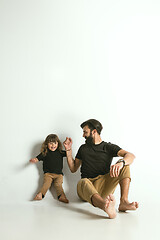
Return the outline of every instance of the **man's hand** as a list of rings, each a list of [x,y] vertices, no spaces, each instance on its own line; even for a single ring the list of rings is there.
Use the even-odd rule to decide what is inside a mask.
[[[110,171],[110,176],[113,177],[118,177],[121,169],[123,168],[123,162],[119,162],[121,163],[118,163],[114,165],[111,166]]]
[[[39,161],[38,160],[37,158],[34,158],[30,160],[31,163],[35,163]]]
[[[64,148],[65,146],[66,151],[71,149],[72,145],[72,139],[67,137],[66,136],[66,140],[63,142]]]

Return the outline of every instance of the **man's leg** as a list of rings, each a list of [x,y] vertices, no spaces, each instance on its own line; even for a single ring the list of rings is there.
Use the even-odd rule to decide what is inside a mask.
[[[77,192],[80,198],[83,200],[88,202],[94,206],[99,208],[103,210],[108,214],[109,218],[114,218],[116,217],[115,204],[115,199],[113,195],[108,196],[105,200],[101,197],[95,188],[92,183],[92,180],[89,180],[88,178],[84,178],[80,180],[77,185]]]
[[[125,178],[123,179],[119,182],[121,191],[121,196],[120,200],[119,211],[134,210],[135,210],[138,208],[138,204],[139,203],[135,202],[130,203],[128,200],[128,196],[130,183],[130,178]]]
[[[96,189],[102,197],[104,199],[109,195],[114,193],[116,186],[117,188],[118,183],[120,184],[121,192],[121,197],[120,202],[119,211],[134,210],[138,207],[138,203],[137,202],[129,203],[128,198],[129,187],[131,178],[130,177],[130,170],[129,166],[125,166],[123,169],[122,168],[118,177],[111,177],[109,173],[105,175],[99,177],[93,184]]]
[[[91,181],[87,178],[83,178],[78,182],[77,187],[77,193],[80,198],[84,201],[86,201],[90,203],[91,205],[92,203],[91,199],[94,194],[98,194],[98,192],[93,185]]]
[[[93,206],[97,207],[103,210],[108,214],[109,218],[115,218],[117,214],[116,215],[115,204],[116,202],[114,197],[113,194],[111,194],[105,198],[105,200],[98,194],[94,194],[91,199]]]

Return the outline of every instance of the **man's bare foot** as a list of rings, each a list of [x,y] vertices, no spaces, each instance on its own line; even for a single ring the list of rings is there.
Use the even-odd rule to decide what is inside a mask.
[[[136,210],[139,206],[138,202],[133,202],[131,203],[130,204],[128,200],[123,200],[125,201],[121,201],[119,207],[119,209],[118,210],[122,212],[124,212],[128,210]]]
[[[109,218],[113,218],[112,219],[116,217],[117,213],[116,215],[115,205],[116,201],[114,196],[112,195],[114,194],[110,194],[110,195],[106,197],[105,202],[105,204],[104,211],[108,214]]]
[[[62,193],[58,199],[60,201],[65,203],[69,203],[69,201],[66,197],[64,193]]]
[[[38,193],[34,199],[35,200],[42,200],[42,193]]]

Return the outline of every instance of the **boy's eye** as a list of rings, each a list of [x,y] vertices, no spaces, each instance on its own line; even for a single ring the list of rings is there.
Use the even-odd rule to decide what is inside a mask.
[[[50,145],[55,145],[56,143],[55,142],[51,142]]]

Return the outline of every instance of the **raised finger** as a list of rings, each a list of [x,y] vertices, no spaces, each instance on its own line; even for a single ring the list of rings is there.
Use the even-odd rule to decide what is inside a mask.
[[[113,175],[114,178],[115,176],[116,171],[115,173],[116,170],[114,169],[116,168],[114,164],[113,167],[113,171],[112,169]]]
[[[120,168],[118,166],[117,173],[117,177],[118,177],[120,172]]]
[[[111,165],[110,172],[110,176],[113,177],[113,167]]]
[[[115,171],[114,169],[115,177],[117,177],[118,172],[118,168],[119,167],[115,166]]]

